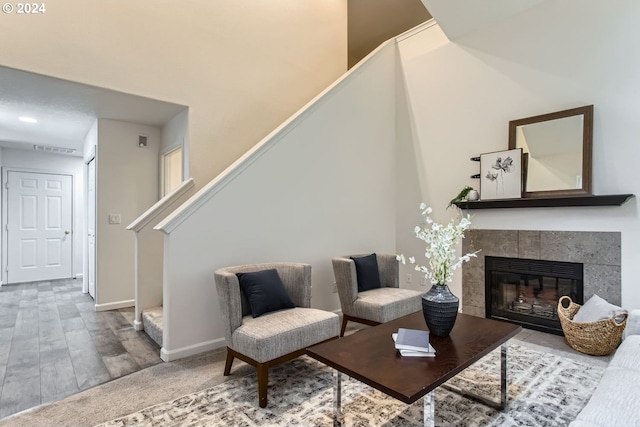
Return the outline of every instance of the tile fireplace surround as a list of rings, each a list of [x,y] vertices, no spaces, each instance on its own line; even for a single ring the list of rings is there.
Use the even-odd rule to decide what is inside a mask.
[[[509,257],[542,260],[584,263],[584,302],[595,294],[616,305],[621,305],[621,232],[534,231],[511,230],[468,230],[462,244],[462,253],[472,252],[481,249],[476,258],[462,265],[462,312],[480,317],[485,317],[485,256]]]

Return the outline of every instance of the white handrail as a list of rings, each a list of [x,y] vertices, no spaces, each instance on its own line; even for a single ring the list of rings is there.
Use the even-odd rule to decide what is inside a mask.
[[[195,185],[194,179],[190,178],[183,182],[175,189],[157,202],[130,224],[126,229],[138,232],[144,228],[148,224],[168,207],[183,195]]]

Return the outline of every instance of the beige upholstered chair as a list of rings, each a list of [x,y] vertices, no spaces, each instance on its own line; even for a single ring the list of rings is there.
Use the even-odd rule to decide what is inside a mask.
[[[224,324],[227,347],[227,354],[224,375],[229,375],[234,358],[238,358],[256,367],[258,371],[259,406],[264,408],[267,403],[268,371],[270,367],[287,361],[304,354],[307,347],[339,336],[339,315],[327,311],[310,308],[311,298],[311,266],[307,264],[291,263],[269,263],[237,266],[219,269],[215,273],[215,280]],[[265,298],[263,294],[255,294],[259,300],[247,299],[246,294],[241,288],[237,273],[265,272],[263,271],[275,269],[294,307],[271,311],[253,318],[255,305],[248,301],[263,303]]]
[[[352,258],[362,258],[368,255],[348,255],[341,257],[336,257],[332,259],[333,268],[343,316],[340,336],[344,335],[348,321],[353,321],[369,325],[377,325],[421,310],[422,306],[421,300],[422,292],[399,288],[399,265],[395,255],[379,254],[373,254],[377,264],[380,287],[359,292],[358,275],[356,264]]]

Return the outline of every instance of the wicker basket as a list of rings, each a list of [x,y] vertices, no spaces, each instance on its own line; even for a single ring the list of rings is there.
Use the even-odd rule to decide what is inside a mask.
[[[610,318],[589,323],[572,322],[573,317],[581,307],[581,305],[574,303],[569,296],[562,296],[559,300],[557,309],[563,331],[566,339],[569,345],[576,350],[590,355],[601,356],[610,354],[617,348],[621,341],[623,332],[625,328],[628,314],[626,312]],[[569,306],[565,308],[562,303],[568,299]],[[622,320],[617,321],[615,320],[622,316]]]

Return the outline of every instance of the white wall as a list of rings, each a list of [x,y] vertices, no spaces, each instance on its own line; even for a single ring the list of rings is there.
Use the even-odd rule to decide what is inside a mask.
[[[160,143],[160,128],[112,120],[98,119],[97,168],[98,172],[97,185],[96,233],[97,249],[96,274],[97,291],[96,308],[102,310],[134,305],[134,234],[125,228],[149,207],[158,200],[158,159]],[[118,224],[109,224],[108,219],[109,214],[119,214],[122,221]],[[139,135],[147,136],[147,147],[139,149],[138,140]]]
[[[14,149],[2,148],[2,167],[29,170],[39,172],[62,172],[73,176],[73,246],[72,273],[74,277],[83,275],[84,243],[85,205],[85,193],[84,188],[85,180],[84,163],[82,157],[46,153]]]
[[[220,267],[241,264],[280,261],[306,262],[312,265],[312,307],[332,310],[339,308],[337,294],[332,293],[333,273],[331,262],[333,256],[355,253],[394,251],[395,245],[395,48],[391,45],[363,67],[357,67],[344,81],[265,144],[266,148],[246,161],[227,178],[222,178],[210,186],[212,197],[198,210],[181,213],[170,234],[165,237],[164,310],[164,333],[162,358],[170,360],[225,344],[213,272]]]
[[[636,116],[640,106],[640,57],[634,53],[640,51],[640,3],[621,0],[607,2],[606,8],[597,0],[566,0],[561,2],[546,1],[522,13],[461,38],[455,43],[449,42],[437,25],[401,42],[399,47],[414,129],[414,154],[418,160],[415,172],[420,178],[419,196],[434,207],[438,219],[447,220],[453,213],[444,209],[464,185],[479,185],[468,177],[478,172],[478,164],[468,159],[481,153],[506,149],[508,142],[508,121],[594,103],[593,194],[640,193],[640,182],[636,177],[640,123]],[[640,225],[636,198],[620,207],[549,208],[473,211],[473,227],[481,229],[517,229],[611,231],[622,231],[622,304],[629,308],[640,308],[640,287],[635,285],[640,272],[639,255]],[[399,251],[412,244],[413,236],[398,240]],[[398,227],[410,230],[416,223],[408,221]],[[459,273],[453,291],[461,295]],[[415,192],[408,191],[401,198],[415,198]]]
[[[185,109],[163,125],[161,131],[161,137],[160,152],[163,153],[173,149],[188,141],[188,109]]]

